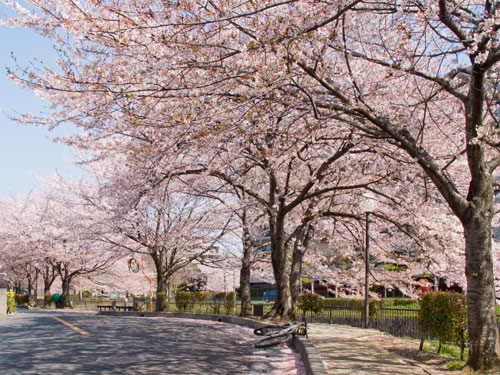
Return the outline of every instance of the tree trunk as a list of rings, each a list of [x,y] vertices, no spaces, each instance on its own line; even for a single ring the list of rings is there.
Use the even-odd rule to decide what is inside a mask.
[[[240,316],[247,317],[252,315],[251,296],[250,286],[251,270],[251,257],[253,249],[251,242],[250,235],[247,228],[244,229],[243,251],[243,255],[241,267],[240,272],[240,288],[241,310]]]
[[[291,308],[294,320],[296,320],[296,316],[295,312],[298,298],[300,294],[301,280],[302,267],[304,252],[298,249],[294,249],[292,259],[290,279],[291,301]]]
[[[34,297],[35,305],[38,298],[38,286],[39,270],[37,269],[35,269],[34,290]]]
[[[155,311],[162,312],[169,311],[168,299],[167,296],[168,290],[167,279],[160,270],[157,270],[157,287],[156,302],[156,306]]]
[[[28,301],[28,306],[30,303],[33,292],[33,279],[31,274],[28,274],[27,277],[27,283]]]
[[[287,257],[284,239],[284,224],[283,219],[277,219],[275,224],[271,218],[270,220],[271,240],[271,255],[277,295],[274,305],[270,312],[267,316],[278,318],[293,319],[293,315],[291,300],[291,296],[289,280],[289,276],[287,270]]]
[[[275,267],[273,263],[273,269],[276,283],[277,297],[269,316],[277,318],[281,318],[293,320],[293,314],[291,300],[291,294],[289,284],[289,278],[287,273],[279,264]]]
[[[460,218],[464,227],[466,262],[469,347],[469,357],[467,363],[473,370],[485,370],[498,369],[500,365],[499,333],[496,315],[496,304],[493,269],[491,235],[491,222],[494,214],[493,199],[493,183],[490,166],[486,161],[486,152],[483,145],[474,141],[478,136],[478,130],[483,127],[486,79],[486,70],[479,64],[473,64],[471,72],[471,79],[465,108],[466,120],[466,151],[471,179],[467,199],[469,203],[467,208]]]
[[[50,294],[50,289],[56,277],[53,267],[49,267],[49,265],[47,265],[45,269],[45,273],[43,274],[44,290],[44,298],[46,294]],[[44,299],[44,307],[49,307],[50,303],[47,304],[48,300],[47,301],[45,297]]]
[[[61,275],[62,283],[62,300],[61,305],[63,308],[66,307],[71,307],[70,294],[70,285],[71,279],[69,276],[67,271],[64,271],[64,275]]]
[[[468,319],[469,345],[469,356],[467,364],[474,370],[489,369],[499,366],[499,337],[496,313],[496,300],[495,296],[493,266],[491,250],[491,215],[479,211],[469,212],[470,219],[464,222],[466,261],[467,293]]]
[[[291,268],[290,279],[291,298],[292,308],[292,312],[294,316],[294,321],[296,318],[296,309],[297,301],[301,291],[301,279],[303,259],[313,235],[314,231],[314,226],[304,223],[299,231],[294,245]]]
[[[424,345],[424,340],[426,339],[422,338],[420,339],[419,350],[422,351],[423,351]]]

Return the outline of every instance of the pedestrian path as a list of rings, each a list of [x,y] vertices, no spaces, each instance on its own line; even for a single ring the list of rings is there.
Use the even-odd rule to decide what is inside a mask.
[[[367,341],[377,335],[385,335],[377,330],[364,329],[347,326],[324,324],[308,324],[309,339],[318,351],[321,358],[329,375],[379,375],[383,374],[398,375],[437,375],[438,373],[432,370],[427,366],[398,356],[381,347]]]

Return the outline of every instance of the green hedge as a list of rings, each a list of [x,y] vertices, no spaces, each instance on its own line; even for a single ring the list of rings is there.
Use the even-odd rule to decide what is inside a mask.
[[[418,315],[418,323],[421,330],[436,338],[441,342],[452,342],[460,347],[462,352],[462,358],[465,346],[468,340],[467,329],[467,308],[466,299],[464,295],[456,293],[444,292],[433,292],[424,294],[421,298],[419,314]],[[437,351],[441,351],[441,344]]]
[[[324,306],[327,307],[344,307],[346,306],[351,307],[355,307],[355,299],[353,298],[324,298]]]
[[[382,307],[387,308],[413,309],[419,310],[420,306],[419,300],[408,298],[383,298],[382,300],[381,298]]]
[[[297,304],[297,308],[301,310],[305,313],[309,311],[315,314],[321,313],[323,309],[323,299],[321,296],[314,294],[301,294],[298,298]]]
[[[379,302],[382,308],[394,308],[416,310],[420,308],[419,300],[408,298],[382,298]],[[324,307],[344,307],[346,306],[351,307],[356,307],[357,305],[356,300],[359,300],[359,298],[324,298]]]
[[[7,293],[7,313],[9,314],[13,313],[16,309],[15,292],[12,290],[8,290]]]
[[[181,310],[182,311],[186,311],[190,305],[191,299],[191,293],[186,291],[177,290],[176,294],[175,295],[175,302],[177,309]]]
[[[17,305],[19,305],[28,304],[30,295],[24,294],[16,294],[15,297],[15,301]]]
[[[372,320],[376,320],[379,315],[380,311],[380,301],[375,299],[369,299],[369,318]],[[364,315],[365,309],[365,303],[364,299],[354,299],[355,309],[360,312]]]

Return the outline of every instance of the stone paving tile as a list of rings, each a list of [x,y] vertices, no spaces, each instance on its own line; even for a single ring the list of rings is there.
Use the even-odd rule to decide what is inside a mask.
[[[329,375],[379,375],[383,374],[398,375],[429,375],[429,371],[411,361],[406,360],[393,354],[386,350],[364,342],[365,337],[376,335],[381,335],[381,332],[374,330],[368,330],[347,326],[324,324],[309,324],[308,327],[309,338],[318,351],[324,363]]]

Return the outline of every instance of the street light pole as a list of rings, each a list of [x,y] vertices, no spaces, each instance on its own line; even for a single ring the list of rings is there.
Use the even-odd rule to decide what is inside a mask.
[[[365,316],[364,327],[368,329],[369,323],[369,218],[370,212],[367,211],[366,214],[365,243],[365,287],[364,296],[365,300],[364,302],[365,312]]]
[[[364,317],[364,327],[368,329],[369,323],[369,263],[370,259],[369,252],[369,221],[370,213],[374,211],[376,207],[376,201],[375,196],[372,192],[367,192],[363,194],[362,199],[360,203],[360,208],[363,213],[365,213],[366,224],[365,229],[365,255],[364,259],[365,263],[365,279],[364,302],[364,308],[365,312]]]

